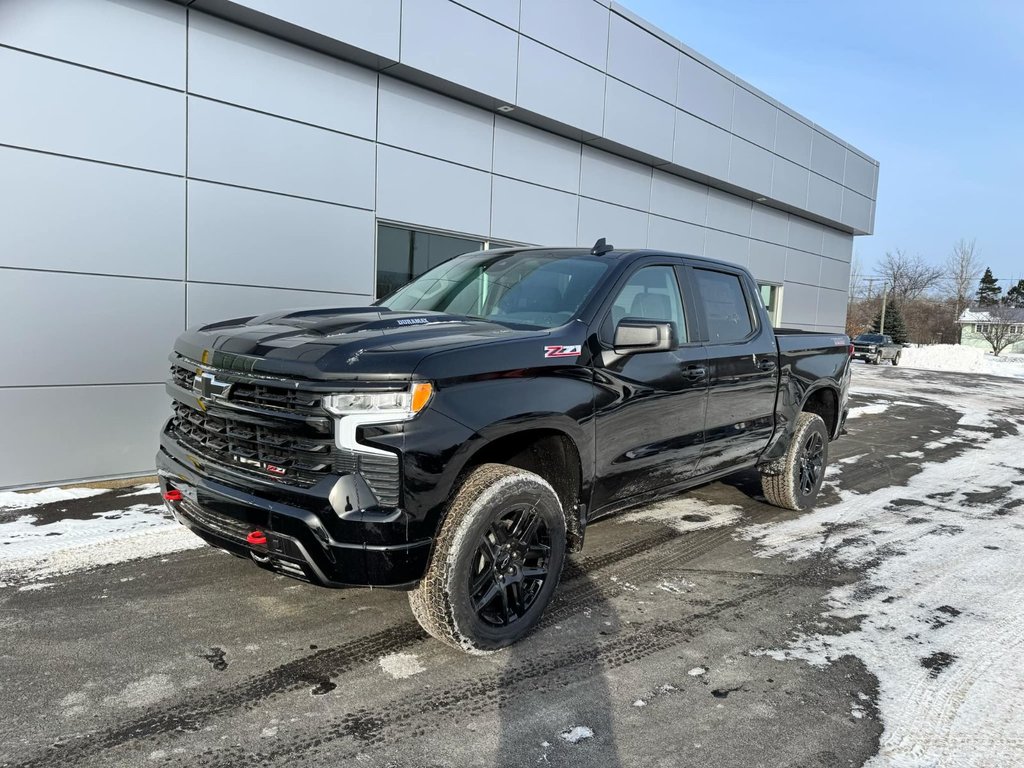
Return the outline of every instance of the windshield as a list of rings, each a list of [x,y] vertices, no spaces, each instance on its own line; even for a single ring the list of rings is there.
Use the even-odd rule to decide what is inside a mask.
[[[883,343],[887,340],[885,336],[877,334],[861,334],[854,340],[859,342],[878,343]]]
[[[500,323],[545,328],[560,326],[572,319],[592,293],[609,266],[609,261],[587,255],[568,256],[542,251],[480,252],[457,257],[430,270],[377,304],[395,310],[435,311],[487,320]]]

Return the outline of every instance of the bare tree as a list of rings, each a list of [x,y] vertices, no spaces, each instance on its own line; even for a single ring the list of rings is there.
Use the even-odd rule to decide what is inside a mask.
[[[1024,311],[1004,305],[996,305],[984,308],[985,319],[976,323],[976,330],[992,347],[994,356],[997,356],[1007,348],[1016,343],[1024,341]]]
[[[901,249],[886,253],[879,270],[887,282],[892,300],[898,304],[918,298],[936,286],[943,277],[943,270],[928,263],[919,255],[911,256]]]
[[[849,288],[849,295],[852,301],[859,297],[863,281],[863,268],[860,256],[856,253],[854,253],[851,260],[851,264]]]
[[[950,292],[955,301],[955,305],[957,316],[969,305],[982,271],[982,266],[976,254],[976,243],[974,239],[968,241],[962,238],[955,243],[945,263],[945,276],[950,286]]]

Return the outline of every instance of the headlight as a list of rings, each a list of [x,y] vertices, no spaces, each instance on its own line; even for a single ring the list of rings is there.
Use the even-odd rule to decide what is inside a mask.
[[[360,392],[331,394],[325,397],[323,403],[325,409],[334,415],[339,416],[362,414],[377,416],[382,421],[401,421],[410,419],[426,407],[433,394],[432,385],[428,382],[416,382],[404,391],[381,392]]]

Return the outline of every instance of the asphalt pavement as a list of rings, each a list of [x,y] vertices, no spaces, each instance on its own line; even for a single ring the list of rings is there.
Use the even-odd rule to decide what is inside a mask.
[[[853,655],[822,668],[751,653],[782,646],[800,632],[843,631],[840,620],[822,618],[824,597],[834,586],[856,583],[862,574],[822,558],[795,560],[759,556],[753,544],[737,534],[747,525],[789,519],[796,514],[771,507],[760,498],[757,474],[746,472],[688,493],[710,514],[692,513],[678,526],[668,513],[611,518],[591,525],[584,552],[573,556],[540,630],[510,650],[483,657],[465,656],[426,637],[411,616],[404,593],[382,590],[325,590],[271,574],[209,547],[67,574],[44,590],[0,589],[0,766],[536,766],[860,766],[877,751],[882,728],[875,707],[877,681]],[[858,455],[824,490],[823,504],[845,489],[866,493],[905,481],[914,468],[886,459],[955,426],[958,414],[931,401],[909,402],[851,420],[850,433],[832,445],[832,462]],[[952,442],[939,449],[952,455],[963,447]]]

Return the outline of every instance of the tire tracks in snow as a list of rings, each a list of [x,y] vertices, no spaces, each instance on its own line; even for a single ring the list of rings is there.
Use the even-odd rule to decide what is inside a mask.
[[[187,701],[151,709],[134,718],[108,728],[59,742],[21,763],[13,763],[18,768],[40,768],[56,764],[77,765],[102,753],[135,741],[183,731],[197,732],[216,717],[253,709],[266,700],[340,677],[373,663],[382,656],[407,649],[428,638],[415,621],[403,621],[377,632],[307,655],[231,686],[213,691]],[[695,559],[732,539],[731,528],[708,529],[686,534],[661,525],[657,530],[610,552],[580,558],[567,564],[563,575],[567,578],[555,593],[555,599],[542,620],[540,627],[549,626],[578,612],[593,603],[621,593],[623,587],[612,581],[580,580],[635,559],[640,561],[636,564],[630,563],[630,578],[639,580]]]
[[[395,739],[422,736],[428,732],[432,717],[457,710],[460,715],[473,716],[500,705],[518,695],[535,694],[539,689],[558,686],[578,680],[581,668],[600,664],[607,670],[619,668],[675,646],[699,632],[705,624],[762,597],[768,597],[790,588],[798,577],[765,579],[766,583],[750,582],[734,597],[675,621],[630,625],[629,632],[601,643],[585,642],[578,646],[550,651],[515,666],[467,681],[457,681],[439,690],[423,691],[421,695],[403,697],[372,708],[360,708],[319,723],[315,735],[290,739],[272,750],[259,754],[232,748],[202,753],[187,760],[190,765],[197,759],[206,768],[234,768],[291,764],[300,756],[305,763],[317,764],[320,749],[329,749],[331,763],[354,759],[370,747],[388,743]],[[348,751],[337,751],[338,742],[349,738],[354,744]]]

